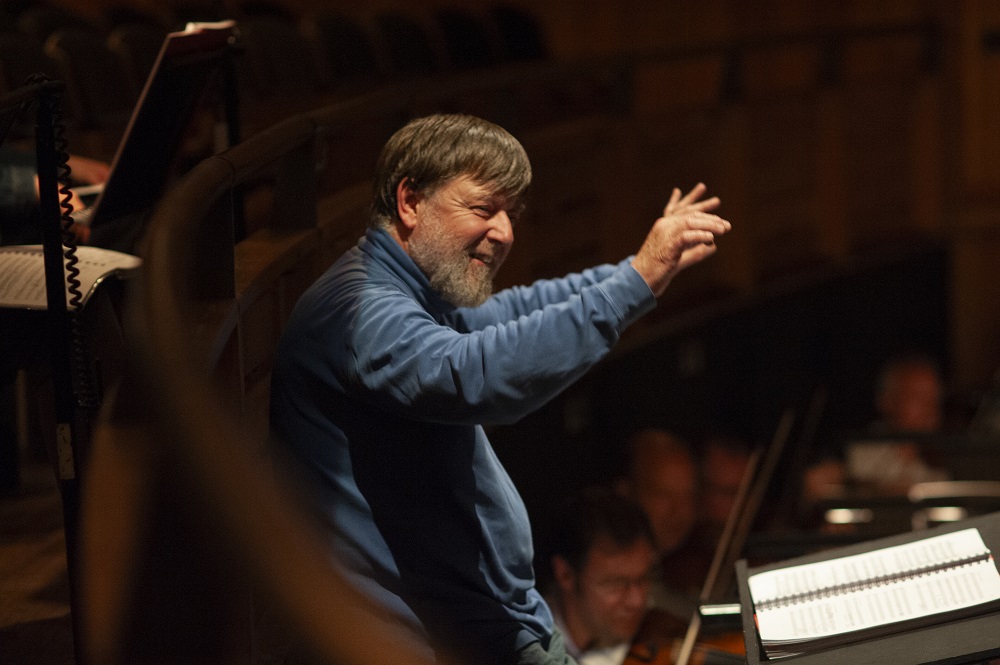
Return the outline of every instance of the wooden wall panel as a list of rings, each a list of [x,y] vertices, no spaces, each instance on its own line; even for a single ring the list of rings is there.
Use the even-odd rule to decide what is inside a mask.
[[[955,382],[963,386],[986,386],[994,377],[1000,363],[997,353],[997,329],[1000,318],[996,285],[1000,280],[1000,126],[997,119],[1000,108],[1000,4],[986,0],[963,0],[955,4],[955,11],[947,15],[949,54],[948,66],[949,84],[946,107],[942,110],[953,124],[950,139],[948,193],[949,205],[947,221],[954,248],[952,279],[952,340]]]
[[[952,268],[952,345],[954,358],[953,379],[956,385],[970,387],[985,387],[1000,380],[1000,299],[997,286],[1000,275],[1000,226],[995,224],[976,230],[965,230],[957,236],[953,245]],[[989,215],[995,220],[995,209]]]
[[[955,67],[959,97],[957,108],[960,112],[962,154],[961,159],[963,190],[971,194],[981,194],[1000,190],[1000,171],[995,167],[1000,160],[1000,124],[996,120],[1000,102],[1000,4],[981,0],[965,0],[957,4],[961,7],[957,17],[955,41],[957,56]]]
[[[966,256],[969,233],[989,245],[1000,200],[1000,122],[1000,5],[990,0],[832,0],[711,0],[695,3],[666,3],[656,0],[625,0],[613,3],[596,0],[510,0],[540,19],[553,55],[566,58],[626,52],[652,54],[675,49],[766,44],[771,48],[742,54],[737,97],[727,98],[731,64],[720,55],[639,69],[634,82],[635,124],[632,130],[593,145],[603,156],[590,155],[585,144],[574,157],[589,169],[605,170],[594,182],[609,187],[608,164],[624,166],[617,182],[629,189],[613,221],[583,222],[566,241],[557,233],[529,227],[518,231],[518,248],[501,278],[510,281],[614,256],[641,239],[642,229],[661,208],[673,185],[687,187],[701,179],[723,198],[723,212],[737,227],[717,256],[685,277],[694,291],[722,283],[747,294],[762,282],[762,274],[784,271],[799,257],[843,259],[859,248],[879,250],[886,240],[914,233],[944,237],[959,232],[957,256]],[[989,272],[987,262],[971,258],[978,270],[955,270],[955,326],[963,340],[956,342],[957,365],[968,380],[984,375],[972,350],[988,346],[977,334],[976,312],[991,311],[987,287],[1000,275]],[[613,199],[572,177],[554,175],[551,183],[539,178],[538,218],[563,215],[565,221],[590,214],[596,200],[604,211]],[[363,17],[386,9],[426,16],[443,6],[482,12],[492,3],[487,0],[458,3],[448,0],[363,0],[359,2],[283,0],[284,5],[301,13],[332,9]],[[829,53],[788,45],[787,38],[845,28],[868,30],[874,38],[843,44],[831,86]],[[934,18],[944,25],[942,69],[928,75],[926,43],[916,34],[890,34],[893,28]],[[352,156],[366,151],[385,137],[381,128],[368,134],[353,131],[341,138]],[[59,0],[58,4],[93,17],[116,2],[109,0]],[[370,166],[346,159],[333,173],[338,185],[359,180]],[[132,0],[130,6],[161,14],[170,3]],[[325,251],[334,253],[354,239],[332,238]],[[542,147],[537,155],[544,175],[549,158]],[[237,0],[224,0],[223,6],[237,8]],[[206,9],[220,3],[203,0]]]

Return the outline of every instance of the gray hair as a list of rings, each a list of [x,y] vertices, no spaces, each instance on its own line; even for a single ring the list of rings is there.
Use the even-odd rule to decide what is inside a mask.
[[[393,134],[383,148],[376,167],[370,225],[374,227],[389,227],[397,218],[396,192],[400,183],[407,179],[414,191],[430,194],[456,177],[466,176],[509,201],[511,209],[522,206],[532,178],[530,162],[522,145],[506,130],[490,122],[473,116],[454,114],[438,114],[415,119]]]

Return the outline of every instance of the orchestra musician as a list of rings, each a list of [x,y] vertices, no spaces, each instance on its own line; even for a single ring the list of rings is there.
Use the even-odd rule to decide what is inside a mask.
[[[747,443],[735,436],[714,432],[703,438],[698,446],[696,518],[692,523],[689,536],[676,548],[663,554],[661,564],[663,571],[662,586],[672,590],[673,596],[689,600],[682,616],[690,616],[691,606],[689,602],[698,598],[726,524],[736,502],[737,494],[750,457],[750,449]]]
[[[650,310],[678,272],[710,256],[731,224],[711,212],[720,204],[700,183],[684,196],[677,188],[635,255],[620,262],[491,295],[493,277],[508,254],[531,177],[530,164],[521,144],[501,127],[468,115],[436,115],[413,120],[390,138],[377,163],[372,221],[366,235],[307,290],[294,309],[276,353],[271,394],[271,421],[281,453],[302,471],[315,512],[329,535],[331,553],[354,584],[384,607],[411,636],[414,648],[430,658],[459,662],[542,665],[571,663],[549,609],[534,585],[532,531],[522,500],[487,439],[482,423],[511,423],[543,405],[609,353],[625,328]]]
[[[948,479],[948,472],[927,460],[918,443],[900,435],[926,436],[942,432],[944,422],[943,404],[944,384],[938,363],[927,354],[908,352],[890,357],[881,365],[875,384],[874,405],[878,418],[858,437],[846,445],[841,441],[820,451],[818,459],[804,471],[803,498],[810,501],[842,493],[846,487],[863,489],[875,494],[904,495],[913,483]]]
[[[680,550],[690,538],[697,518],[698,491],[698,475],[694,457],[687,443],[676,435],[658,427],[645,427],[635,432],[627,440],[627,474],[615,483],[619,492],[635,501],[646,514],[655,537],[657,563],[662,563]],[[699,562],[689,575],[690,565],[674,566],[669,572],[660,567],[661,572],[654,581],[651,598],[652,605],[681,620],[686,620],[696,607],[697,590],[700,586],[708,566],[702,567]]]
[[[42,237],[42,227],[39,217],[39,187],[34,152],[8,146],[0,147],[0,245],[40,244]],[[96,185],[105,183],[111,169],[107,163],[77,155],[69,155],[67,165],[74,183]],[[71,229],[79,242],[86,242],[89,236],[89,229],[82,224],[73,224]],[[68,204],[73,211],[80,210],[86,206],[80,196],[70,190]]]
[[[567,651],[581,665],[621,665],[646,613],[656,564],[655,538],[646,515],[638,504],[605,487],[589,487],[570,497],[555,512],[551,520],[546,549],[552,578],[545,591],[556,625],[564,636]]]
[[[692,618],[698,610],[700,596],[723,531],[720,521],[724,523],[734,508],[736,491],[746,467],[745,450],[715,435],[707,437],[697,463],[687,443],[677,435],[659,428],[643,428],[628,439],[628,476],[617,483],[618,488],[637,501],[649,518],[656,536],[658,568],[649,595],[649,607],[625,661],[631,665],[653,662],[661,665],[674,664]],[[742,632],[737,629],[724,631],[709,637],[701,635],[691,654],[693,663],[731,663],[734,655],[743,654]]]
[[[658,575],[655,537],[645,513],[637,503],[606,487],[594,486],[585,488],[564,501],[551,517],[544,548],[548,563],[548,582],[543,588],[557,627],[563,635],[568,653],[581,665],[637,665],[642,662],[669,665],[676,662],[689,618],[665,614],[652,604],[651,590]],[[689,662],[693,665],[731,665],[742,662],[742,633],[736,631],[702,640],[695,645]]]

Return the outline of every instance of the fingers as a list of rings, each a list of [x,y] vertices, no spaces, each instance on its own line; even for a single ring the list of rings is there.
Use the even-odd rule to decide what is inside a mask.
[[[693,247],[699,245],[714,245],[715,241],[716,235],[710,231],[691,229],[682,233],[680,237],[682,245],[686,247]]]
[[[731,224],[726,220],[716,215],[700,211],[693,211],[683,214],[677,214],[666,216],[660,219],[665,223],[670,224],[676,224],[683,228],[710,232],[715,235],[721,235],[731,230]]]
[[[678,270],[683,270],[702,261],[716,252],[717,246],[713,243],[711,244],[699,244],[684,250],[678,263]]]
[[[719,199],[715,197],[701,200],[706,190],[704,184],[699,183],[685,195],[678,188],[674,188],[662,216],[656,220],[646,239],[635,255],[631,264],[650,287],[655,296],[659,297],[677,272],[703,260],[715,252],[717,238],[732,230],[730,222],[710,212],[719,206]]]
[[[672,191],[671,196],[667,204],[664,209],[664,214],[671,214],[673,210],[677,205],[681,197],[681,190],[675,186]]]
[[[711,198],[692,203],[690,207],[695,210],[704,211],[709,211],[718,208],[720,204],[720,199],[717,197],[711,197]]]
[[[665,257],[673,256],[675,259],[667,259],[667,263],[676,262],[676,270],[681,270],[705,259],[716,251],[716,239],[731,230],[731,224],[726,220],[712,214],[696,211],[681,215],[673,215],[657,220],[663,224],[664,239],[672,237],[674,241],[668,241],[663,247],[666,252]],[[672,245],[673,249],[666,249]]]
[[[682,197],[679,188],[674,188],[668,203],[664,209],[664,215],[674,214],[688,210],[708,211],[719,207],[720,201],[718,197],[713,197],[703,200],[698,200],[706,193],[706,186],[702,183],[698,183],[687,194]]]
[[[693,187],[691,191],[680,200],[681,205],[690,205],[701,197],[705,192],[707,188],[703,183],[699,182]]]

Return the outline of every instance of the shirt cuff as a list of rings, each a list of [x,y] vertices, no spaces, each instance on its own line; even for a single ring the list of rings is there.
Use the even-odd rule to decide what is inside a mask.
[[[654,309],[657,302],[652,290],[638,272],[632,267],[630,258],[618,264],[619,269],[611,276],[602,282],[600,286],[619,314],[621,321],[621,330],[625,329],[637,320]]]

